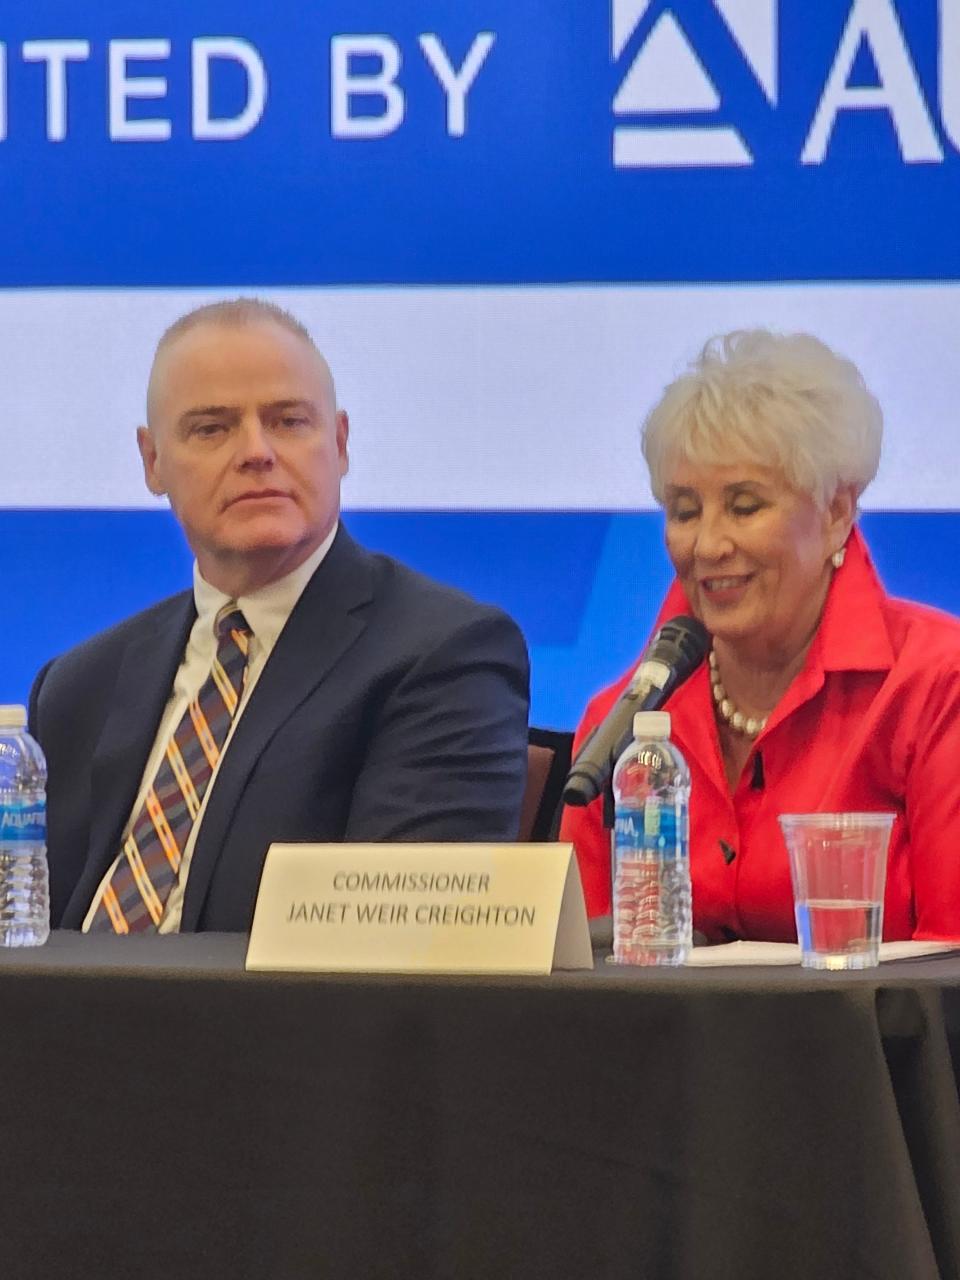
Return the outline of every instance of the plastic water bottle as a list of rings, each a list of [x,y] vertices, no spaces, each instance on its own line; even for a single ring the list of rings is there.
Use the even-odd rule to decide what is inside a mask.
[[[641,965],[678,965],[684,963],[692,942],[692,912],[689,858],[689,769],[677,747],[670,742],[671,720],[667,712],[641,712],[634,717],[634,740],[617,763],[614,773],[615,825],[613,836],[613,896],[614,962]]]
[[[0,706],[0,946],[27,946],[44,944],[49,935],[49,885],[46,852],[46,764],[40,747],[26,731],[26,712],[23,706]]]

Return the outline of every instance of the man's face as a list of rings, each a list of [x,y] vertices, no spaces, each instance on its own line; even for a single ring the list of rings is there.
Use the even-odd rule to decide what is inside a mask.
[[[332,529],[338,516],[340,479],[348,470],[346,414],[337,411],[332,381],[324,360],[306,341],[269,319],[238,325],[201,323],[172,341],[158,356],[151,379],[148,426],[137,432],[147,486],[154,493],[167,495],[206,580],[235,596],[277,579],[305,561]]]

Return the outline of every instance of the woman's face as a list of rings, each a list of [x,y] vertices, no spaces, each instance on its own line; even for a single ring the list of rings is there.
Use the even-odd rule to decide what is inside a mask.
[[[780,472],[752,463],[712,467],[684,462],[674,468],[665,487],[666,539],[668,552],[694,612],[716,639],[750,650],[757,657],[788,661],[805,647],[816,626],[830,579],[830,556],[842,545],[849,527],[849,503],[845,520],[837,515],[836,504],[822,512],[810,497],[789,487]]]

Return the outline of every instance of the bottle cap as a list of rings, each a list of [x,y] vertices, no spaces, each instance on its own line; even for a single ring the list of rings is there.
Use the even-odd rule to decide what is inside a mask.
[[[27,715],[26,708],[21,705],[0,705],[0,729],[7,728],[20,729],[25,727],[27,723]]]
[[[635,739],[669,739],[671,731],[671,717],[669,712],[656,711],[636,712],[633,722],[633,734]]]

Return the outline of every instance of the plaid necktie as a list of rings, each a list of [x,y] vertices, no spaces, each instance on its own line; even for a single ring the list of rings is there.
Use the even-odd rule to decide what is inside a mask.
[[[246,675],[249,627],[238,608],[220,617],[216,624],[217,649],[210,675],[188,707],[166,747],[152,785],[126,839],[88,931],[125,933],[157,930],[168,896],[178,876],[184,850],[241,697]]]

